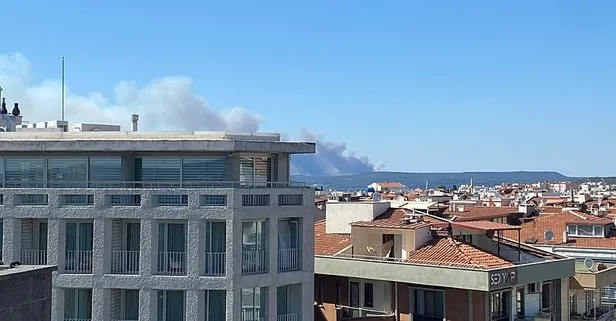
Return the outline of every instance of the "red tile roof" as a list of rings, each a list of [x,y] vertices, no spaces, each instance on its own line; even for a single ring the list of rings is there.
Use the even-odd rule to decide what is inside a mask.
[[[567,225],[571,223],[576,224],[582,224],[605,225],[610,224],[614,221],[608,218],[602,218],[576,211],[562,211],[554,213],[547,213],[541,214],[533,219],[522,224],[520,232],[521,242],[533,240],[538,244],[544,244],[561,245],[577,247],[612,248],[616,247],[616,236],[602,237],[580,237],[568,236],[567,244],[563,242],[563,232],[567,230]],[[502,234],[510,239],[517,239],[517,231],[507,231]],[[552,241],[545,241],[545,231],[552,231],[554,236]]]
[[[376,184],[380,186],[382,188],[386,188],[390,189],[395,188],[406,188],[406,186],[399,182],[376,182]]]
[[[436,238],[421,248],[409,254],[406,262],[413,264],[428,264],[442,266],[459,268],[482,269],[482,270],[512,266],[513,264],[493,254],[469,244],[449,237],[444,237],[440,238]]]
[[[430,225],[429,223],[424,221],[415,223],[408,224],[403,221],[406,213],[409,212],[408,210],[396,208],[390,208],[384,213],[378,216],[372,221],[362,221],[351,223],[351,226],[364,227],[386,228],[405,229],[415,229],[421,227],[425,227]]]
[[[457,216],[456,221],[468,221],[489,220],[495,218],[507,217],[512,214],[520,213],[518,207],[489,207],[473,206],[471,207],[465,207],[463,212],[457,211],[452,211],[448,209],[443,212],[444,215],[452,216]]]
[[[452,226],[455,227],[485,232],[494,231],[506,231],[517,230],[521,229],[521,226],[516,226],[500,223],[488,221],[470,221],[466,222],[456,222],[452,223]]]
[[[351,241],[350,234],[334,233],[326,233],[326,220],[321,220],[323,221],[316,222],[314,228],[314,235],[315,239],[314,248],[314,255],[333,255],[338,253],[346,248],[351,245]]]

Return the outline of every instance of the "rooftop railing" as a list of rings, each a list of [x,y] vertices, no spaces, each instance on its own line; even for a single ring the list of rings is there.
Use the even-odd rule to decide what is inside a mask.
[[[266,182],[244,181],[148,181],[45,181],[24,180],[20,181],[0,181],[0,188],[105,188],[138,189],[165,188],[306,188],[306,182]]]

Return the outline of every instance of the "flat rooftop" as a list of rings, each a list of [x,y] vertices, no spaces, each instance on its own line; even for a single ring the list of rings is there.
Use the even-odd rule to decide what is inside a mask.
[[[315,152],[315,142],[291,142],[281,141],[281,135],[277,133],[253,133],[231,132],[202,131],[184,132],[155,132],[121,131],[79,132],[45,132],[36,131],[32,132],[0,132],[0,150],[7,152],[60,151],[79,151],[90,152],[103,151],[107,152],[124,151],[150,151],[154,152],[171,151],[202,152],[206,151],[221,152],[253,152],[298,154]]]
[[[25,273],[36,271],[40,271],[50,269],[53,271],[57,270],[57,266],[53,265],[20,265],[10,269],[9,265],[0,265],[0,281],[20,274]]]

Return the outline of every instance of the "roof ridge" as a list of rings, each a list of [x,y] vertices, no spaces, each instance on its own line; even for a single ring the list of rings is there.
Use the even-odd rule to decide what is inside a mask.
[[[469,245],[459,240],[457,240],[451,237],[447,237],[448,241],[455,246],[455,249],[466,259],[468,263],[467,264],[475,266],[475,267],[484,268],[481,264],[479,264],[468,255],[465,251],[461,249],[460,244],[462,244]]]

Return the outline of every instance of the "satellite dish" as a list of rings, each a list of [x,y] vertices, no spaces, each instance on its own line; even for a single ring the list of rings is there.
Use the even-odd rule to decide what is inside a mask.
[[[373,196],[374,203],[375,202],[380,202],[382,198],[381,197],[381,193],[375,193]]]
[[[550,230],[546,230],[548,231],[545,231],[544,235],[544,239],[547,241],[552,241],[554,238],[554,233]]]
[[[585,267],[589,269],[589,270],[593,268],[595,263],[594,262],[593,260],[589,258],[585,258],[584,261],[584,263]]]

